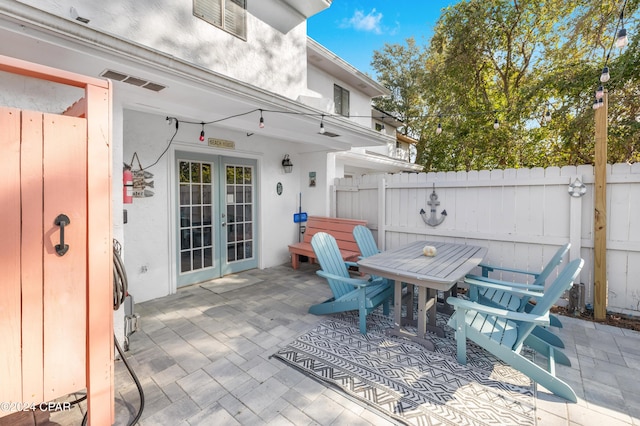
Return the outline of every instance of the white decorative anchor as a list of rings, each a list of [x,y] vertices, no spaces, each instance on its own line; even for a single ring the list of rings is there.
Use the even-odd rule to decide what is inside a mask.
[[[435,191],[435,184],[433,184],[433,191],[430,195],[430,201],[426,203],[430,206],[430,213],[429,217],[426,216],[426,212],[422,208],[419,212],[424,222],[428,225],[434,227],[440,225],[445,219],[447,215],[446,209],[441,212],[441,217],[437,219],[436,207],[440,205],[440,202],[438,201],[438,197]]]

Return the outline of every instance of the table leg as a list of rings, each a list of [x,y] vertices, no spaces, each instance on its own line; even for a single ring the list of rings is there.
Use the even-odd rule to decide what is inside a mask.
[[[442,312],[448,315],[452,315],[454,311],[454,310],[451,305],[449,305],[446,301],[448,297],[457,297],[457,283],[455,283],[451,288],[450,290],[443,292],[443,303],[442,308],[443,306]]]
[[[395,281],[394,294],[394,327],[386,331],[387,335],[407,338],[422,345],[427,349],[433,351],[435,350],[435,346],[431,341],[424,338],[426,326],[426,313],[424,309],[425,303],[420,303],[420,299],[427,299],[424,291],[419,291],[419,303],[422,308],[423,315],[418,317],[418,335],[415,335],[401,328],[402,320],[402,281]],[[413,307],[412,306],[407,310],[407,314],[413,316],[412,311]]]
[[[428,293],[429,305],[427,309],[429,312],[429,323],[427,327],[426,327],[428,331],[434,333],[440,337],[444,337],[444,330],[436,325],[437,309],[437,290],[431,289],[427,289],[426,293]],[[426,323],[426,317],[425,320]]]
[[[402,325],[405,326],[409,325],[412,326],[417,326],[417,318],[415,317],[414,306],[414,299],[416,286],[412,284],[406,284],[406,293],[403,297],[403,303],[406,308],[406,316],[402,318]]]
[[[425,291],[425,288],[420,288],[418,294],[418,336],[424,337],[426,333],[427,296],[430,296],[430,290]]]
[[[400,329],[402,321],[402,283],[396,280],[394,283],[394,328]]]

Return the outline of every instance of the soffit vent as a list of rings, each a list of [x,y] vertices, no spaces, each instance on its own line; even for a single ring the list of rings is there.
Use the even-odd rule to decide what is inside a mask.
[[[341,135],[328,131],[326,131],[323,133],[318,132],[318,134],[320,134],[324,136],[331,137],[337,137]]]
[[[104,70],[100,75],[101,76],[113,80],[119,81],[147,89],[153,91],[158,92],[166,88],[166,86],[143,79],[112,70]]]
[[[139,78],[129,76],[124,80],[122,81],[130,84],[141,87],[147,83],[147,81]]]

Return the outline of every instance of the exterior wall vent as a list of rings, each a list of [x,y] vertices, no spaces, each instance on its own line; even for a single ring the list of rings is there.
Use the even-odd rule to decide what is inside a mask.
[[[124,80],[122,81],[136,86],[142,86],[146,84],[147,82],[148,81],[138,78],[129,76]]]
[[[103,77],[114,80],[121,81],[127,78],[126,74],[119,73],[115,71],[110,70],[106,70],[100,75]]]
[[[158,92],[159,91],[163,90],[166,86],[161,85],[156,83],[149,82],[142,86],[143,88]]]
[[[158,92],[166,88],[166,86],[143,79],[112,70],[105,70],[99,75],[105,78],[130,84],[147,89],[153,91]]]

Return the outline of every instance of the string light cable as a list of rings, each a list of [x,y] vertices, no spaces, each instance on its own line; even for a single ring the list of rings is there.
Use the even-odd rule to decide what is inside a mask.
[[[594,110],[603,106],[604,102],[602,98],[604,94],[604,89],[603,84],[607,83],[610,79],[609,60],[614,47],[615,45],[620,49],[624,48],[628,42],[628,37],[627,32],[624,26],[624,13],[627,4],[627,0],[625,0],[622,6],[611,43],[611,44],[608,50],[599,80],[600,82],[599,88],[595,91],[595,98],[593,106]]]
[[[181,123],[200,126],[199,140],[204,142],[205,136],[205,126],[252,114],[258,112],[260,113],[258,126],[263,129],[267,121],[264,118],[266,114],[284,114],[311,117],[318,117],[320,121],[320,128],[319,133],[324,134],[326,130],[325,123],[325,118],[345,118],[339,114],[314,113],[280,110],[258,109],[252,109],[247,111],[223,117],[215,120],[207,121],[199,121],[179,120],[177,117],[167,116],[166,120],[169,125],[175,123],[175,129],[166,146],[157,159],[147,166],[142,167],[139,161],[139,171],[144,171],[156,165],[164,156],[168,151],[174,140],[178,132]],[[494,116],[493,126],[495,127],[497,119],[497,114],[501,112],[508,112],[508,110],[493,110],[480,111],[461,113],[449,113],[425,114],[418,116],[408,116],[403,119],[387,113],[376,115],[350,115],[349,118],[367,118],[380,120],[383,127],[385,118],[391,118],[402,123],[406,120],[415,119],[421,119],[438,118],[438,123],[437,134],[442,133],[442,124],[441,120],[443,117],[482,116]],[[138,153],[134,153],[134,160]],[[129,167],[133,166],[133,160]]]

